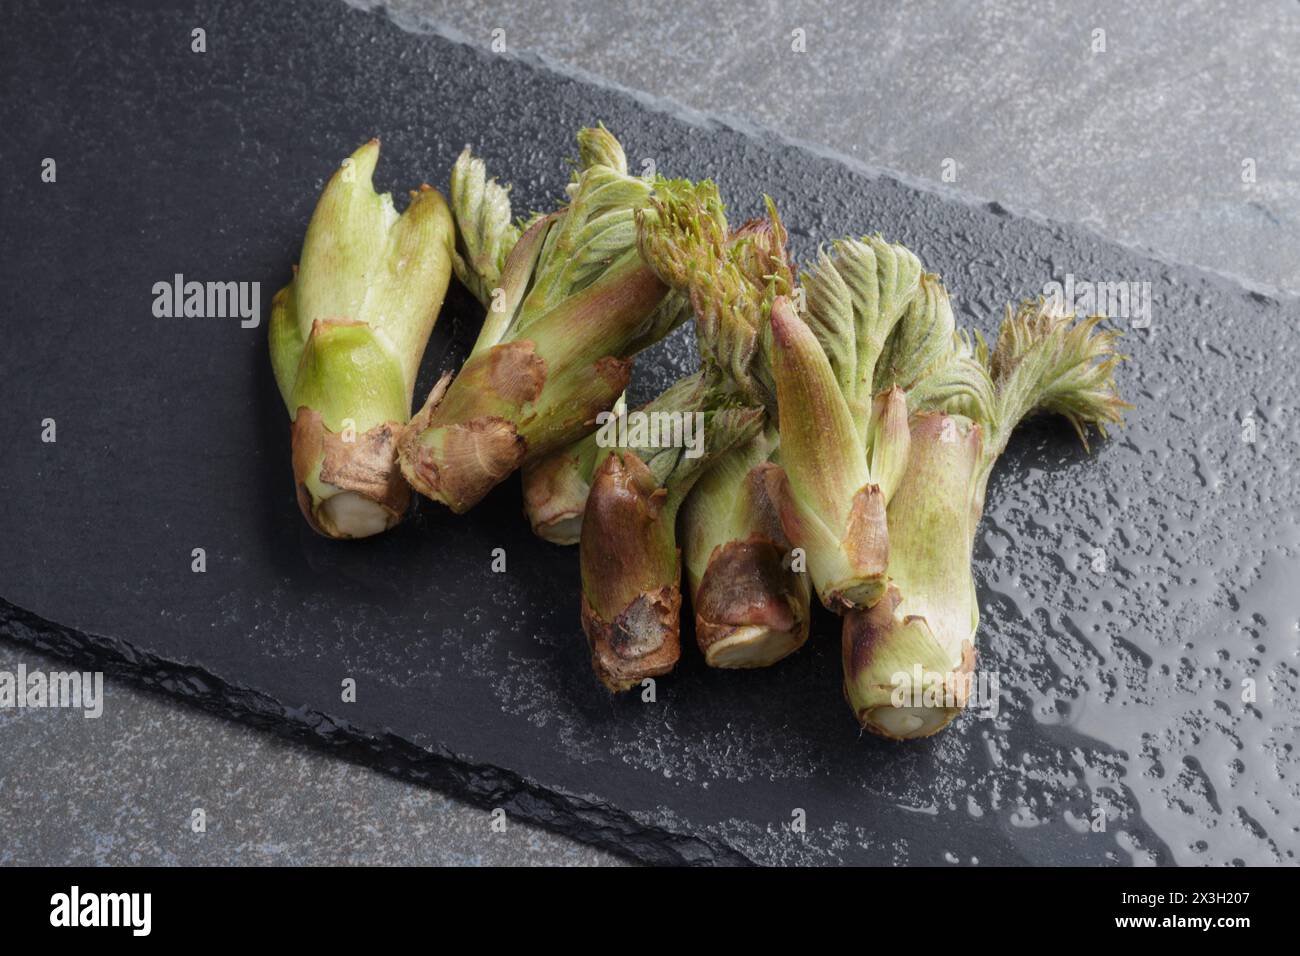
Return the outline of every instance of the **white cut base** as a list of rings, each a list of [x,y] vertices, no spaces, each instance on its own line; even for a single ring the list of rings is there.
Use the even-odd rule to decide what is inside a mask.
[[[939,731],[952,720],[959,710],[948,708],[880,706],[867,712],[863,723],[889,737],[897,739],[913,739],[927,737]]]
[[[352,538],[361,538],[381,533],[389,528],[393,518],[388,511],[372,500],[353,492],[340,492],[327,500],[320,506],[322,523],[334,529],[338,536]]]
[[[791,653],[800,646],[797,632],[780,631],[761,626],[740,627],[731,634],[709,646],[706,652],[706,662],[712,667],[726,669],[738,669],[764,667],[775,663]]]
[[[580,539],[583,514],[579,514],[558,519],[538,528],[537,532],[540,537],[549,542],[559,545],[577,545]]]

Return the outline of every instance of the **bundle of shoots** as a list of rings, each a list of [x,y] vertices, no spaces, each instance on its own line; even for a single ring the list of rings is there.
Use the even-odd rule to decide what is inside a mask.
[[[292,421],[293,471],[300,509],[314,530],[334,538],[358,538],[382,532],[399,522],[407,510],[411,493],[396,464],[397,438],[409,418],[417,370],[449,283],[454,232],[452,218],[441,194],[426,185],[412,194],[407,210],[399,216],[389,194],[376,194],[371,181],[379,154],[379,141],[373,140],[356,151],[329,180],[309,224],[295,278],[273,298],[268,340],[275,378]]]
[[[962,336],[952,340],[951,361],[965,369],[978,367],[985,379],[984,387],[959,396],[919,383],[913,394],[923,397],[910,421],[911,448],[907,468],[888,507],[890,583],[882,600],[873,607],[854,611],[845,617],[842,639],[845,695],[862,727],[894,739],[926,737],[945,727],[967,703],[971,692],[979,611],[971,567],[971,553],[991,471],[1017,424],[1028,415],[1041,413],[1065,416],[1087,448],[1087,430],[1092,425],[1105,437],[1107,424],[1119,423],[1126,404],[1119,399],[1114,380],[1116,331],[1098,331],[1099,316],[1079,321],[1040,301],[1008,310],[992,353],[978,336],[972,348]]]
[[[665,190],[680,203],[698,195],[705,207],[697,208],[693,217],[677,216],[663,223],[653,219],[654,235],[642,228],[648,243],[655,245],[647,261],[660,277],[682,295],[672,299],[682,303],[687,296],[699,322],[712,323],[719,293],[704,288],[703,279],[696,281],[695,276],[710,275],[723,267],[744,272],[732,281],[732,287],[747,279],[759,284],[758,301],[734,304],[747,310],[744,320],[757,327],[765,276],[783,273],[789,282],[789,269],[784,264],[784,233],[778,219],[749,221],[727,239],[731,250],[725,259],[712,250],[720,229],[725,236],[726,220],[712,184],[704,183],[697,192],[676,183]],[[535,535],[559,545],[577,544],[588,494],[601,447],[609,447],[599,430],[546,456],[526,463],[522,472],[524,509]],[[772,403],[770,385],[760,393],[746,381],[735,384],[754,403]],[[625,415],[625,401],[621,396],[611,413],[598,416],[598,427]],[[753,358],[743,350],[735,350],[743,378],[750,378],[744,366]],[[707,327],[697,339],[708,343],[712,335]],[[678,234],[681,223],[694,232]],[[669,198],[663,208],[673,205]]]
[[[484,325],[468,360],[454,379],[443,378],[402,435],[399,449],[402,472],[415,489],[459,513],[471,508],[518,466],[572,443],[595,428],[597,414],[611,408],[626,387],[634,354],[658,341],[687,317],[687,308],[643,262],[637,247],[636,211],[648,203],[657,184],[628,174],[622,146],[605,128],[599,127],[579,131],[581,164],[567,190],[567,203],[556,212],[535,218],[516,240],[505,225],[505,194],[463,156],[452,199],[462,237],[456,261],[465,282],[487,304]]]
[[[666,282],[689,294],[699,327],[701,348],[713,350],[705,358],[724,371],[734,392],[767,413],[764,429],[748,442],[722,455],[702,477],[687,500],[682,515],[683,554],[691,593],[697,643],[710,667],[747,668],[771,665],[799,648],[808,639],[810,594],[807,577],[792,567],[791,547],[768,489],[768,471],[778,449],[775,391],[772,378],[770,325],[773,302],[792,293],[793,277],[785,251],[786,232],[770,199],[767,219],[750,221],[736,231],[726,249],[718,240],[726,231],[716,218],[683,217],[684,223],[715,223],[715,229],[678,229],[653,259]]]
[[[719,386],[716,374],[703,370],[680,381],[640,411],[645,414],[688,423],[693,436],[679,445],[658,441],[641,445],[632,437],[621,447],[605,450],[595,470],[581,528],[580,565],[582,584],[581,617],[597,677],[612,691],[629,690],[646,678],[670,672],[680,657],[681,561],[675,531],[678,508],[714,458],[749,440],[762,428],[763,409],[736,406]]]
[[[683,415],[704,432],[686,449],[622,438],[617,449],[598,455],[581,528],[580,557],[583,585],[582,618],[597,675],[612,690],[623,690],[674,667],[680,653],[681,558],[675,531],[678,508],[712,462],[749,443],[761,433],[766,417],[761,367],[763,302],[775,294],[766,288],[781,281],[771,253],[783,249],[784,233],[774,212],[769,228],[750,228],[730,237],[720,199],[711,183],[665,189],[640,218],[642,255],[662,279],[691,297],[702,369],[684,378],[640,412],[643,420],[663,416],[666,422]]]

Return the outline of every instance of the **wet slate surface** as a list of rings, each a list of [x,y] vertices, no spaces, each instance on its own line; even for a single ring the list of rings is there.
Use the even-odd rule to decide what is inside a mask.
[[[1296,629],[1300,624],[1296,415],[1297,306],[1136,255],[1073,227],[1012,217],[997,207],[974,207],[767,137],[691,120],[515,60],[400,31],[380,17],[319,4],[6,5],[1,29],[4,229],[0,234],[8,346],[0,355],[6,452],[0,465],[0,634],[116,671],[210,707],[652,862],[1294,862],[1298,830]],[[287,428],[265,356],[265,332],[228,319],[155,319],[152,284],[171,278],[260,281],[263,311],[288,274],[318,190],[334,164],[371,134],[385,140],[377,184],[400,192],[424,179],[444,188],[449,160],[469,141],[511,182],[519,209],[548,205],[566,180],[574,128],[602,119],[624,140],[634,165],[651,158],[663,173],[716,178],[739,216],[757,212],[762,191],[782,204],[800,256],[839,234],[878,230],[910,245],[949,283],[963,321],[989,332],[1002,304],[1064,277],[1151,283],[1152,328],[1129,331],[1122,389],[1139,406],[1125,431],[1087,456],[1054,424],[1028,427],[999,466],[976,556],[983,605],[982,664],[1002,677],[1001,716],[990,721],[968,715],[940,739],[905,748],[858,736],[838,691],[837,639],[827,618],[809,648],[777,668],[750,674],[711,672],[690,654],[651,704],[606,695],[591,678],[577,617],[577,556],[529,536],[513,481],[463,519],[427,506],[395,534],[349,545],[320,540],[304,527],[290,493]],[[464,354],[478,320],[464,295],[452,298],[425,357],[424,383]],[[650,395],[690,362],[689,341],[679,335],[639,366],[636,389]],[[357,679],[358,702],[341,703],[340,682]],[[1238,684],[1256,679],[1260,700],[1243,703]],[[190,52],[193,28],[206,30],[207,54]],[[57,160],[57,182],[40,182],[43,158]],[[507,549],[507,573],[491,572],[494,547]],[[57,443],[40,441],[45,418],[57,421]],[[190,571],[195,547],[206,549],[207,572]],[[1103,833],[1088,826],[1100,806],[1108,821]],[[792,831],[797,809],[807,812],[807,833]]]

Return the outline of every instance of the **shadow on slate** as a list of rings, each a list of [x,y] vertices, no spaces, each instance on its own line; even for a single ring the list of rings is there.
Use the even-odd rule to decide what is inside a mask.
[[[1223,690],[1213,681],[1140,689],[1131,662],[1159,672],[1205,662],[1231,678],[1239,660],[1281,654],[1245,586],[1297,554],[1296,445],[1295,417],[1280,414],[1296,390],[1296,304],[1248,294],[1217,279],[1137,255],[1072,226],[1031,221],[930,193],[767,137],[674,116],[620,93],[435,37],[406,34],[382,18],[319,2],[77,5],[25,0],[0,13],[3,151],[4,450],[0,470],[0,634],[53,652],[645,861],[707,863],[1104,863],[1184,860],[1171,795],[1145,784],[1151,748],[1177,773],[1179,721],[1212,710]],[[372,134],[384,139],[376,186],[400,193],[426,179],[445,191],[449,164],[467,141],[514,190],[515,209],[546,208],[562,193],[576,129],[601,119],[624,140],[632,165],[652,157],[663,174],[716,178],[737,220],[758,213],[764,191],[781,205],[799,258],[836,236],[875,230],[909,245],[948,282],[963,321],[990,333],[1004,305],[1066,275],[1151,283],[1153,327],[1127,333],[1121,391],[1137,405],[1127,428],[1086,455],[1057,422],[1026,428],[999,467],[975,558],[982,602],[981,665],[1003,675],[1000,717],[965,716],[942,737],[905,747],[859,735],[841,697],[836,626],[823,616],[808,647],[775,669],[742,673],[709,671],[689,646],[678,672],[659,681],[657,703],[609,695],[593,680],[578,619],[577,554],[533,539],[521,514],[517,478],[461,518],[426,503],[394,534],[341,544],[311,534],[291,493],[288,424],[270,374],[264,331],[272,293],[286,281],[320,187],[337,162]],[[180,273],[187,279],[261,282],[262,327],[245,331],[235,319],[155,319],[151,287]],[[419,394],[466,353],[479,321],[469,297],[455,289],[427,351]],[[635,398],[650,397],[693,361],[685,330],[638,364]],[[1153,700],[1178,710],[1167,746],[1106,731],[1147,719]],[[1214,846],[1229,858],[1265,859],[1271,820],[1254,817],[1266,838]],[[1114,557],[1114,574],[1090,577],[1084,554],[1099,545]],[[1101,800],[1113,811],[1107,834],[1077,826]],[[1192,829],[1232,810],[1228,793],[1212,807],[1189,809]],[[1262,442],[1244,449],[1236,433],[1243,415],[1258,418]],[[40,182],[42,158],[57,160],[57,183]],[[1247,644],[1211,661],[1226,633]],[[190,52],[192,28],[206,29],[207,53]],[[207,573],[191,573],[191,550],[206,549]],[[495,547],[507,549],[507,573],[489,569]],[[44,418],[57,421],[57,443],[39,440]],[[339,700],[346,677],[357,680],[357,702]],[[1221,741],[1241,728],[1201,729]]]

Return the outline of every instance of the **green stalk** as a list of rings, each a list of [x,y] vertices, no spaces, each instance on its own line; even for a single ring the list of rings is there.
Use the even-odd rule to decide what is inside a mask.
[[[909,469],[887,512],[891,536],[890,584],[884,598],[872,608],[856,610],[844,617],[842,646],[845,695],[863,727],[894,739],[930,735],[948,723],[966,702],[974,660],[974,634],[979,615],[970,564],[974,486],[984,455],[982,428],[968,419],[941,412],[921,412],[913,417]],[[900,685],[909,691],[917,667],[926,678],[915,689],[921,695],[928,683],[932,689],[931,699],[894,696]]]
[[[571,443],[594,429],[597,414],[610,408],[627,386],[632,357],[670,332],[686,318],[686,308],[643,262],[637,248],[637,212],[648,204],[656,185],[628,174],[622,149],[612,135],[600,127],[578,133],[583,165],[567,189],[567,203],[555,213],[536,219],[513,244],[500,269],[499,284],[488,290],[492,269],[470,268],[470,282],[481,285],[489,303],[484,326],[470,358],[452,381],[440,383],[400,439],[401,470],[415,489],[459,513],[468,510],[517,467]],[[510,237],[501,228],[501,196],[488,203],[486,184],[483,203],[459,202],[455,205],[495,225],[489,230],[461,222],[462,234],[501,235],[500,241],[475,240],[480,260],[492,264]],[[466,171],[466,189],[478,179]]]
[[[274,375],[292,420],[293,467],[299,507],[314,530],[334,538],[365,537],[390,528],[402,519],[409,504],[409,489],[399,471],[396,459],[397,438],[409,418],[417,369],[450,280],[454,225],[443,196],[427,185],[412,193],[409,207],[399,217],[389,194],[377,195],[371,182],[380,151],[377,139],[360,147],[329,180],[310,222],[294,279],[273,298],[269,342]]]
[[[796,316],[785,300],[778,300],[772,311],[773,358],[782,445],[782,471],[774,475],[772,486],[788,538],[805,553],[808,572],[824,606],[839,613],[854,606],[873,604],[883,592],[888,553],[884,492],[871,474],[866,444],[852,410],[836,383],[831,366],[810,328]],[[901,391],[894,390],[887,398],[891,425],[886,434],[898,450],[892,457],[906,459],[906,430],[899,431],[895,423],[906,414]],[[886,430],[882,428],[879,448],[883,449]]]
[[[750,668],[768,666],[796,651],[808,639],[810,616],[810,590],[807,576],[791,569],[790,548],[775,505],[768,494],[765,468],[777,452],[779,437],[770,421],[765,429],[748,442],[719,457],[697,483],[686,501],[682,516],[683,557],[694,610],[697,642],[709,666],[724,668]]]
[[[972,362],[984,371],[986,401],[962,398],[967,414],[943,410],[955,400],[940,387],[929,392],[936,407],[919,409],[911,418],[911,450],[907,470],[888,508],[891,582],[884,599],[873,608],[854,611],[845,618],[842,641],[845,695],[863,727],[890,738],[907,739],[928,736],[945,727],[968,702],[975,663],[975,637],[979,614],[971,568],[971,553],[991,471],[1017,424],[1032,413],[1060,414],[1069,420],[1087,447],[1087,426],[1094,426],[1105,437],[1107,424],[1120,422],[1125,403],[1118,398],[1113,373],[1120,356],[1113,351],[1117,332],[1097,330],[1100,316],[1076,322],[1040,301],[1008,312],[991,355],[980,338],[972,355],[962,337],[954,340],[949,366],[968,374]]]
[[[807,306],[801,316],[788,301],[778,297],[771,311],[771,366],[777,398],[783,469],[772,472],[769,483],[790,541],[806,555],[808,573],[823,605],[837,613],[874,604],[884,594],[889,548],[885,509],[906,464],[909,441],[906,398],[898,386],[876,391],[877,368],[897,325],[912,308],[921,284],[921,263],[904,248],[870,237],[836,243],[831,254],[820,252],[816,268],[801,278]]]
[[[668,528],[673,516],[664,516],[666,494],[636,453],[628,452],[607,456],[595,475],[582,526],[580,550],[583,583],[581,617],[596,675],[609,690],[617,692],[630,689],[646,678],[669,672],[680,657],[679,623],[680,601],[678,555]],[[636,541],[636,547],[619,547],[619,541]]]
[[[597,417],[598,430],[570,445],[539,459],[525,464],[522,471],[522,483],[525,513],[535,534],[547,541],[561,545],[575,545],[579,542],[583,515],[597,463],[602,457],[598,437],[602,425],[626,415],[626,397],[621,395],[612,410]]]

